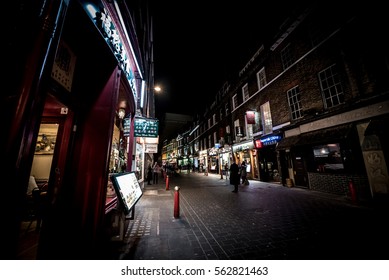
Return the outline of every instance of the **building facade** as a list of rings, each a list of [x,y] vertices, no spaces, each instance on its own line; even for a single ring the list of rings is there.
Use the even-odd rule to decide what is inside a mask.
[[[32,248],[37,248],[27,258],[50,259],[91,259],[98,258],[105,241],[110,238],[107,228],[110,219],[107,208],[109,177],[111,173],[130,171],[134,170],[134,146],[133,127],[137,111],[145,112],[145,107],[140,107],[140,100],[144,98],[147,107],[153,102],[140,94],[153,88],[151,52],[152,44],[141,45],[137,40],[141,38],[150,38],[150,20],[132,18],[129,7],[123,1],[71,1],[54,0],[50,1],[18,1],[9,7],[9,12],[15,16],[9,41],[9,53],[18,53],[17,57],[7,58],[9,88],[2,102],[2,117],[5,131],[2,158],[7,176],[5,184],[9,186],[8,201],[2,205],[2,217],[5,228],[2,232],[2,258],[7,259],[25,258],[21,254]],[[45,181],[44,200],[40,201],[39,211],[30,214],[26,192],[30,175],[39,183]],[[30,231],[31,214],[42,219],[42,224]],[[27,238],[33,238],[37,241],[28,248],[23,247]],[[146,24],[135,26],[136,20],[143,20]],[[130,9],[144,9],[139,6]]]
[[[212,168],[216,162],[223,165],[227,160],[246,161],[248,165],[248,179],[277,182],[286,186],[294,186],[349,196],[356,191],[359,201],[388,196],[389,187],[387,139],[383,132],[384,123],[388,120],[389,109],[388,105],[389,73],[388,44],[381,35],[387,33],[388,22],[379,7],[362,7],[358,5],[343,8],[320,4],[313,5],[297,7],[281,25],[277,34],[264,38],[263,43],[237,75],[230,79],[215,96],[215,101],[204,109],[204,114],[198,122],[198,132],[192,142],[197,144],[207,170],[217,172],[218,168]]]

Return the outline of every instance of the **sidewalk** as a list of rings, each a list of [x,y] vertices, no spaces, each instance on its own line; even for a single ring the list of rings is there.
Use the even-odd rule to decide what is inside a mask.
[[[169,178],[169,191],[163,179],[156,185],[145,185],[143,195],[136,205],[134,220],[130,221],[124,241],[112,248],[111,259],[182,260],[268,259],[389,259],[389,230],[385,228],[387,214],[368,207],[354,204],[346,197],[296,188],[288,188],[281,185],[250,180],[250,186],[241,186],[238,193],[230,193],[233,188],[226,179],[214,174],[193,173],[187,174],[182,173]],[[174,186],[179,186],[179,218],[174,218]]]

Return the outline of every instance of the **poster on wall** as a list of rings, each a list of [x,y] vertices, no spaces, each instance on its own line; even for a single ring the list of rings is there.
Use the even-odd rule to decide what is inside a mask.
[[[111,176],[111,180],[116,192],[117,196],[123,207],[126,215],[130,213],[130,212],[137,202],[141,197],[143,193],[140,185],[136,176],[135,172],[127,172],[123,173],[118,173]]]

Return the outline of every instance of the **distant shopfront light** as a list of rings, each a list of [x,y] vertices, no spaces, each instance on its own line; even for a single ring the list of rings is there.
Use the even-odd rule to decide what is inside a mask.
[[[125,115],[125,109],[121,108],[120,108],[118,112],[118,116],[120,119],[124,119]]]

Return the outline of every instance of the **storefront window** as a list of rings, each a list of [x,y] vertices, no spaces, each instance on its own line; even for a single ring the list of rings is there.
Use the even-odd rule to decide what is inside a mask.
[[[319,172],[334,172],[344,170],[344,166],[343,161],[341,156],[339,144],[329,144],[325,145],[315,146],[313,148],[314,157],[314,161],[316,166],[316,170]]]

